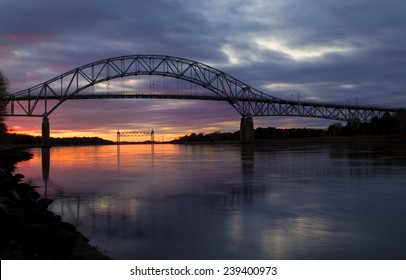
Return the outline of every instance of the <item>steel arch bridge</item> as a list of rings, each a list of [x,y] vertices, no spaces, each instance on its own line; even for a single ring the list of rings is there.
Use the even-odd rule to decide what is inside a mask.
[[[243,116],[298,116],[331,119],[345,121],[367,121],[376,116],[380,117],[386,112],[393,114],[401,109],[327,103],[303,102],[282,99],[271,96],[253,88],[243,82],[220,70],[196,61],[178,57],[159,55],[132,55],[105,59],[87,64],[67,72],[36,86],[10,94],[7,98],[9,108],[6,115],[13,116],[45,117],[50,114],[65,101],[71,99],[129,98],[166,98],[189,99],[220,100],[228,102],[233,107]],[[171,77],[189,82],[207,89],[212,94],[196,94],[186,93],[182,94],[148,93],[111,93],[81,94],[86,89],[100,83],[114,79],[142,75],[155,75]]]
[[[330,119],[344,121],[368,121],[375,117],[381,117],[386,113],[393,115],[403,109],[328,103],[305,102],[281,99],[264,93],[220,70],[199,62],[179,57],[160,55],[132,55],[110,58],[84,65],[67,72],[36,86],[10,94],[6,99],[6,116],[19,116],[42,117],[48,122],[47,117],[64,102],[70,99],[132,98],[160,98],[218,100],[227,102],[236,109],[243,119],[250,119],[248,126],[254,116],[295,116]],[[143,76],[141,75],[171,77],[195,84],[207,90],[205,93],[176,93],[172,94],[159,92],[138,93],[130,92],[113,93],[107,92],[100,92],[91,94],[85,93],[88,88],[110,80],[132,76]]]

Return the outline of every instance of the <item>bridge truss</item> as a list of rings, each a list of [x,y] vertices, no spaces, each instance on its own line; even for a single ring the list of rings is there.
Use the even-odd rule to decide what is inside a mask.
[[[155,141],[154,134],[155,136],[154,130],[151,130],[151,132],[139,131],[128,131],[120,132],[118,129],[117,134],[117,144],[120,144],[121,142],[121,137],[141,136],[150,136],[151,138],[151,142],[153,142]]]
[[[345,121],[367,121],[375,117],[380,117],[386,113],[392,115],[400,111],[400,108],[387,108],[367,106],[354,106],[340,104],[324,103],[302,102],[282,99],[271,96],[253,88],[239,80],[217,69],[196,61],[172,56],[154,55],[132,55],[106,59],[84,65],[56,77],[39,85],[8,95],[7,104],[8,108],[7,115],[12,116],[19,116],[46,117],[64,102],[70,99],[130,98],[197,99],[226,101],[238,111],[243,117],[264,116],[298,116],[331,119]],[[144,93],[128,92],[114,93],[106,92],[86,93],[86,89],[113,79],[142,75],[151,76],[155,75],[183,80],[197,85],[206,90],[204,94],[152,92]]]

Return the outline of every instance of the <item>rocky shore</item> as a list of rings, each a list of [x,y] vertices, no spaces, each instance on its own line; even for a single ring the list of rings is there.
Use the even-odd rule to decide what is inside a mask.
[[[47,209],[52,202],[50,199],[41,197],[35,190],[36,187],[22,182],[24,176],[20,174],[13,174],[16,163],[23,160],[29,160],[32,156],[24,151],[0,147],[0,221],[1,225],[0,238],[0,257],[2,260],[9,259],[20,259],[24,260],[37,259],[47,259],[62,260],[75,259],[79,260],[92,259],[111,259],[89,244],[88,239],[75,229],[74,225],[61,221],[60,217]]]

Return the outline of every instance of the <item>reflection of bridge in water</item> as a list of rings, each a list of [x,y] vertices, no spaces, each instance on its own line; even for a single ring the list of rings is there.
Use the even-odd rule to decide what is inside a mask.
[[[274,164],[282,157],[286,157],[286,150],[275,148],[270,157],[273,161],[263,161],[263,154],[260,147],[246,146],[241,146],[239,176],[230,181],[229,175],[226,171],[220,182],[211,188],[205,188],[204,190],[184,189],[180,192],[171,193],[162,195],[153,195],[134,192],[114,193],[114,182],[111,191],[95,194],[71,193],[64,193],[62,187],[52,196],[54,202],[49,209],[62,216],[63,220],[79,226],[79,230],[85,229],[87,237],[106,235],[110,238],[115,239],[130,238],[156,240],[162,237],[171,236],[180,232],[172,226],[182,220],[195,231],[199,224],[199,219],[210,219],[214,223],[220,220],[221,211],[237,212],[244,206],[254,205],[265,197],[272,197],[273,192],[280,196],[282,189],[280,185],[281,181],[289,181],[289,170],[284,165]],[[345,146],[330,145],[324,147],[327,156],[326,160],[337,159],[343,165],[354,168],[339,168],[336,164],[325,165],[324,161],[316,166],[303,168],[312,171],[314,176],[320,176],[324,178],[357,178],[361,175],[373,178],[378,174],[387,176],[391,175],[386,168],[382,168],[388,155],[379,146],[374,150],[369,149],[365,150],[356,149],[350,150]],[[320,151],[320,145],[302,145],[311,153]],[[360,161],[359,157],[376,157],[376,166],[371,166],[371,161]],[[397,150],[393,150],[393,156],[404,162],[404,153],[399,154]],[[50,176],[46,174],[49,163],[43,162],[44,181]],[[150,145],[152,161],[157,148],[157,145]],[[270,177],[257,177],[264,170],[269,171]],[[120,146],[117,146],[117,165],[120,165]],[[294,158],[295,152],[286,147]],[[181,232],[189,232],[187,225]],[[279,203],[277,198],[268,203]],[[308,180],[307,176],[303,176],[303,180]],[[302,192],[298,188],[298,197]],[[276,174],[280,177],[271,177]],[[196,226],[192,223],[196,221]],[[221,227],[225,225],[215,225]]]
[[[203,207],[207,210],[226,209],[230,210],[235,209],[244,204],[250,203],[252,196],[252,189],[247,189],[244,191],[235,190],[229,193],[195,194],[183,194],[166,200],[157,198],[154,199],[141,197],[116,195],[111,194],[86,196],[64,195],[53,197],[54,201],[50,208],[51,211],[60,215],[63,221],[71,223],[77,227],[84,223],[94,232],[101,230],[123,236],[127,234],[134,236],[142,236],[145,238],[153,238],[161,234],[171,234],[170,229],[173,217],[181,218],[176,213],[178,212],[185,216],[190,215],[199,215],[198,211],[200,211]],[[172,209],[175,213],[163,210],[161,209]],[[168,230],[158,230],[158,228],[165,228]]]
[[[42,134],[44,146],[50,145],[50,130],[48,116],[65,101],[75,99],[108,99],[127,98],[182,99],[213,100],[225,101],[235,108],[241,116],[240,135],[242,143],[250,143],[254,141],[253,126],[253,116],[296,116],[328,119],[353,122],[369,121],[374,117],[381,117],[386,113],[393,115],[400,111],[400,108],[390,108],[356,105],[288,100],[278,98],[264,93],[250,86],[222,71],[199,62],[177,57],[158,55],[132,55],[106,59],[81,66],[34,87],[11,94],[7,100],[8,116],[43,117]],[[101,90],[95,86],[99,84],[127,77],[141,77],[144,76],[150,77],[155,76],[174,78],[200,87],[203,91],[191,92],[179,89],[169,91],[165,80],[165,84],[159,92],[154,84],[150,79],[149,87],[143,82],[142,88],[128,88],[120,93]],[[90,93],[85,90],[93,88],[94,92]]]
[[[85,225],[94,234],[101,230],[115,236],[123,237],[128,236],[143,238],[156,238],[163,235],[169,235],[173,233],[171,229],[174,217],[188,219],[194,215],[204,215],[200,209],[236,209],[240,206],[252,203],[254,194],[265,192],[265,186],[252,183],[254,176],[254,149],[250,146],[241,146],[241,174],[242,186],[237,187],[228,184],[209,191],[178,193],[174,195],[170,194],[170,198],[164,197],[143,197],[133,193],[121,194],[109,193],[97,194],[67,193],[61,188],[52,185],[53,191],[52,199],[54,200],[49,209],[61,217],[63,221],[71,223],[76,226]],[[42,153],[42,163],[43,179],[45,186],[45,196],[48,192],[50,165],[50,149],[43,148]],[[120,146],[117,146],[117,164],[119,169],[120,161]],[[172,209],[176,212],[182,213],[182,218],[175,213],[162,211],[162,209]],[[155,148],[151,144],[151,157],[154,158]]]

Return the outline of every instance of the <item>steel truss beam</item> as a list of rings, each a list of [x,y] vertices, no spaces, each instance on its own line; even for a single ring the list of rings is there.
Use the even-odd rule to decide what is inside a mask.
[[[7,100],[9,108],[7,115],[14,116],[37,116],[46,117],[64,102],[69,99],[132,98],[168,98],[218,100],[226,101],[231,105],[243,116],[297,116],[321,118],[348,121],[367,121],[376,116],[380,117],[386,112],[392,115],[401,110],[397,108],[390,108],[351,106],[339,104],[300,102],[290,101],[273,97],[251,87],[239,80],[217,69],[202,63],[178,57],[158,55],[133,55],[105,59],[87,64],[72,70],[36,86],[11,94]],[[152,75],[165,76],[183,80],[201,86],[209,91],[203,95],[151,93],[145,94],[114,94],[108,93],[91,95],[82,93],[88,88],[100,83],[119,78],[139,75]]]
[[[117,143],[120,143],[121,141],[121,137],[139,136],[151,136],[151,141],[154,142],[154,137],[155,135],[154,130],[151,130],[151,132],[139,131],[128,131],[120,132],[118,129],[117,134]]]

